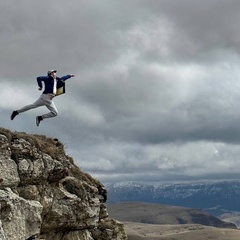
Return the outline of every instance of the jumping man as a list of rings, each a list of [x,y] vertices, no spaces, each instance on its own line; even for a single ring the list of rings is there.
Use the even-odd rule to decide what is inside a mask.
[[[18,110],[13,111],[10,118],[12,120],[20,113],[42,106],[46,106],[50,111],[51,112],[36,117],[36,124],[38,127],[40,123],[43,119],[48,118],[56,117],[58,115],[58,111],[53,101],[53,98],[58,95],[65,93],[65,81],[70,78],[76,76],[74,75],[67,75],[60,78],[56,75],[57,70],[52,70],[48,71],[47,76],[41,76],[37,77],[37,81],[39,88],[37,89],[41,91],[43,86],[42,82],[44,82],[45,89],[44,90],[41,96],[33,103],[22,108]]]

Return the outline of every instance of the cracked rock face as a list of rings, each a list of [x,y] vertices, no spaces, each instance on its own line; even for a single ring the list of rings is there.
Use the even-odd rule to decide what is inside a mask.
[[[83,172],[76,166],[71,158],[65,154],[63,146],[58,140],[39,135],[30,135],[23,133],[13,133],[5,129],[0,128],[0,240],[30,240],[32,239],[51,240],[127,240],[123,224],[108,217],[106,205],[107,194],[106,190],[102,184],[88,174]]]

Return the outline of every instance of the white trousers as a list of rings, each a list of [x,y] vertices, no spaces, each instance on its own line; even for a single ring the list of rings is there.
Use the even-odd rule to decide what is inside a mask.
[[[49,113],[42,115],[43,120],[44,119],[47,118],[56,117],[58,115],[58,111],[53,101],[52,100],[52,96],[48,94],[42,94],[39,98],[39,99],[35,101],[35,102],[24,107],[18,110],[16,110],[20,113],[27,111],[31,109],[38,108],[36,107],[46,106],[50,111]]]

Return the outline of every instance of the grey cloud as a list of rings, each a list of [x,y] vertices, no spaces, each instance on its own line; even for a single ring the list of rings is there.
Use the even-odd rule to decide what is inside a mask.
[[[237,23],[239,22],[239,3],[237,0],[227,1],[220,1],[210,0],[206,5],[198,1],[177,1],[173,0],[169,1],[154,1],[147,2],[142,1],[142,3],[149,11],[145,11],[148,18],[142,19],[135,23],[144,23],[146,27],[145,31],[148,31],[146,23],[151,25],[155,20],[155,31],[161,32],[166,26],[168,31],[167,42],[167,46],[169,50],[168,55],[162,55],[152,49],[146,56],[157,59],[159,61],[164,57],[168,57],[168,60],[175,61],[182,61],[186,62],[191,61],[197,61],[203,64],[214,59],[216,60],[218,53],[224,50],[229,51],[234,51],[238,52],[239,46],[239,31]],[[164,26],[160,25],[161,21],[163,21]],[[161,41],[158,41],[161,46]]]

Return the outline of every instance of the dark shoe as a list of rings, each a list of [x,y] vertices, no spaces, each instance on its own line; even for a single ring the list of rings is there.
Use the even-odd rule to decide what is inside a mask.
[[[37,116],[36,119],[36,125],[39,126],[40,122],[43,120],[42,116]]]
[[[15,117],[16,116],[20,113],[17,111],[13,111],[10,118],[12,121]]]

